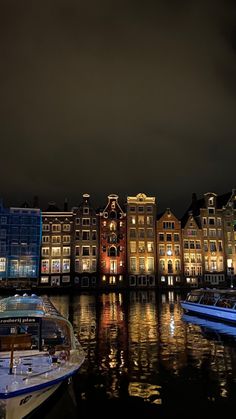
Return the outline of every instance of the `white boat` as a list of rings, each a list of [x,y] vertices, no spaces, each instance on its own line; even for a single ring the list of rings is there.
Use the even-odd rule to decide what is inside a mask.
[[[59,387],[61,383],[68,379],[78,371],[85,359],[84,351],[75,336],[70,322],[59,313],[47,297],[39,297],[35,295],[16,296],[0,299],[0,418],[9,419],[21,419],[30,413],[46,400]]]
[[[236,290],[228,289],[224,290],[210,289],[196,289],[198,290],[193,290],[189,293],[187,295],[186,299],[180,302],[183,309],[186,313],[190,312],[191,313],[197,314],[228,322],[236,323]]]

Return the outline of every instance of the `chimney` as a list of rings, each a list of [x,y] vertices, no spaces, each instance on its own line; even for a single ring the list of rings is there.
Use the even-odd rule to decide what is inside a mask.
[[[68,210],[68,200],[69,199],[65,198],[64,203],[64,211],[67,212]]]

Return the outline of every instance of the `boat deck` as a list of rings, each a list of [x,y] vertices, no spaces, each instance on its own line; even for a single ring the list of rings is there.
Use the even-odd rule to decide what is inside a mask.
[[[9,374],[10,358],[9,353],[1,353],[0,360],[0,398],[9,398],[19,394],[27,393],[29,390],[34,391],[40,388],[47,387],[58,383],[74,374],[79,368],[83,362],[84,358],[83,354],[76,350],[72,350],[68,360],[61,359],[56,362],[52,362],[52,358],[49,354],[30,350],[28,351],[14,351],[14,358],[15,361],[12,374]]]

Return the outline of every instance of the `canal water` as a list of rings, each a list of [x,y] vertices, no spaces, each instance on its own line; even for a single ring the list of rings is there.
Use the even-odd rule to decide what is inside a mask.
[[[53,303],[63,315],[70,319],[86,354],[86,361],[78,374],[69,385],[63,385],[55,395],[39,409],[37,413],[31,415],[30,419],[59,419],[70,418],[91,419],[94,415],[104,418],[140,417],[145,418],[197,418],[209,416],[220,417],[231,414],[231,409],[236,409],[236,327],[229,326],[189,316],[184,316],[180,304],[181,295],[176,292],[133,291],[124,293],[77,294],[50,297]]]

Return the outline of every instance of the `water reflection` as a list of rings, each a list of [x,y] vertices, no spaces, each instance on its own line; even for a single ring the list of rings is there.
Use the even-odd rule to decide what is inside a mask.
[[[180,294],[173,292],[159,294],[153,291],[136,291],[127,293],[84,294],[78,295],[51,297],[52,301],[59,310],[71,320],[80,341],[86,353],[86,361],[74,382],[74,388],[79,417],[92,417],[93,409],[100,408],[102,403],[104,415],[110,416],[109,400],[117,400],[121,406],[123,401],[131,403],[134,414],[142,412],[142,407],[154,409],[148,411],[148,415],[153,417],[160,413],[167,417],[189,416],[189,409],[191,409],[191,417],[199,417],[203,410],[212,414],[214,408],[218,412],[224,409],[228,412],[231,407],[235,408],[236,349],[235,336],[229,341],[221,336],[227,336],[228,329],[206,328],[206,325],[184,317],[179,303]],[[60,408],[57,412],[57,418],[64,417]],[[50,418],[55,417],[50,412]]]

